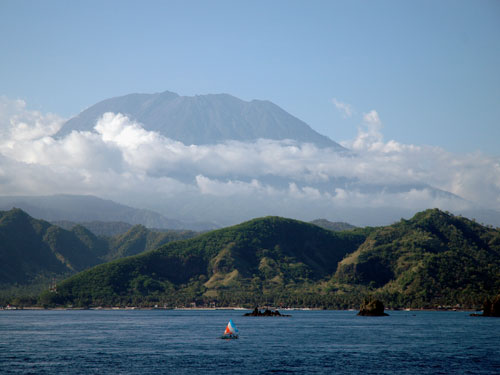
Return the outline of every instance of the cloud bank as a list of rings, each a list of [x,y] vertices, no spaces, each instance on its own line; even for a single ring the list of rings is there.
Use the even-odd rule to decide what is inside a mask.
[[[375,109],[364,114],[355,139],[341,143],[352,151],[342,153],[292,141],[260,140],[253,142],[230,141],[215,145],[186,145],[145,129],[122,114],[107,113],[97,121],[93,132],[73,132],[62,138],[54,136],[65,121],[60,116],[27,110],[25,102],[0,97],[0,195],[91,194],[121,202],[155,209],[172,217],[217,221],[224,224],[262,215],[273,214],[309,219],[325,216],[335,219],[335,215],[350,209],[372,209],[386,207],[414,210],[436,207],[453,211],[479,206],[500,210],[500,160],[479,153],[456,155],[437,147],[409,145],[383,139],[381,119]]]

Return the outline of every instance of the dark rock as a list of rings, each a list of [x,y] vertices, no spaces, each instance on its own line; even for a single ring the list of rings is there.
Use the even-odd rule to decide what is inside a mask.
[[[384,312],[384,304],[379,300],[365,300],[361,306],[359,313],[356,315],[365,316],[387,316],[389,315]]]
[[[258,308],[259,307],[255,307],[255,309],[250,313],[245,313],[244,316],[259,316],[261,314]]]
[[[291,315],[287,315],[281,314],[278,310],[274,310],[274,311],[267,308],[262,312],[257,308],[259,307],[255,307],[255,309],[250,313],[245,313],[244,316],[256,316],[261,317],[261,316],[265,317],[274,316],[288,317]]]
[[[500,294],[499,293],[494,299],[492,303],[489,299],[486,299],[483,305],[483,312],[482,316],[493,317],[500,317]]]

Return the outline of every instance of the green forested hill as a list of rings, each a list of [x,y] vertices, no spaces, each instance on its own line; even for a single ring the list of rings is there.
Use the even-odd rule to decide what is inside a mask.
[[[412,218],[386,227],[357,229],[343,232],[332,232],[304,222],[275,217],[257,219],[235,226],[211,232],[189,240],[170,243],[160,249],[98,266],[76,275],[62,283],[57,294],[45,294],[45,301],[53,303],[82,305],[95,304],[164,304],[177,305],[216,302],[220,304],[277,304],[301,306],[346,307],[358,305],[363,298],[369,295],[381,298],[390,306],[433,306],[458,303],[470,306],[480,304],[485,297],[496,295],[500,289],[500,230],[485,227],[467,219],[451,215],[435,209],[419,213]]]
[[[259,304],[339,308],[355,307],[367,296],[377,297],[392,307],[434,307],[440,305],[480,306],[486,297],[492,298],[500,292],[500,230],[480,225],[470,220],[433,209],[416,214],[411,220],[402,220],[390,226],[374,228],[357,228],[341,232],[326,230],[315,225],[285,218],[271,217],[256,219],[234,226],[202,234],[190,239],[169,242],[176,239],[193,236],[193,232],[157,233],[137,225],[124,234],[110,238],[97,237],[79,225],[68,231],[31,218],[19,209],[0,213],[0,280],[1,284],[29,282],[41,275],[67,275],[87,269],[58,284],[57,293],[46,292],[39,298],[42,303],[80,306],[97,305],[189,305],[193,302],[253,306]],[[113,261],[85,269],[106,260]]]
[[[169,242],[195,237],[199,233],[188,230],[168,230],[156,231],[148,229],[141,225],[135,225],[124,234],[113,236],[108,239],[109,249],[106,259],[111,260],[138,254],[142,252],[155,249]]]
[[[281,294],[285,298],[298,298],[299,294],[307,295],[315,292],[322,281],[334,273],[338,263],[346,255],[356,250],[366,237],[364,231],[335,233],[304,222],[276,217],[268,217],[254,220],[231,227],[210,232],[189,240],[173,242],[157,250],[101,265],[76,275],[60,284],[57,295],[52,295],[53,302],[74,304],[167,303],[175,304],[196,301],[216,301],[220,303],[256,303],[265,299],[274,299]]]
[[[41,220],[34,219],[21,210],[14,209],[6,212],[0,212],[0,284],[26,284],[34,281],[40,277],[51,277],[55,275],[63,275],[76,272],[100,263],[98,256],[102,254],[103,244],[92,234],[80,226],[73,231],[67,231]]]
[[[436,209],[417,213],[411,220],[402,220],[396,224],[378,229],[368,236],[367,240],[353,253],[340,263],[332,282],[339,290],[351,290],[354,285],[358,290],[373,291],[387,301],[397,305],[432,306],[444,304],[457,304],[474,305],[489,295],[493,295],[500,291],[500,230],[485,227],[465,218],[454,216]]]
[[[153,249],[171,241],[195,236],[197,232],[187,231],[164,231],[160,232],[152,231],[140,225],[134,226],[127,232],[121,235],[110,237],[96,236],[82,225],[77,225],[68,230],[41,220],[34,219],[19,208],[8,211],[0,211],[0,297],[3,301],[8,296],[32,295],[43,288],[47,288],[52,279],[60,280],[73,274],[109,260],[140,253],[144,251]]]

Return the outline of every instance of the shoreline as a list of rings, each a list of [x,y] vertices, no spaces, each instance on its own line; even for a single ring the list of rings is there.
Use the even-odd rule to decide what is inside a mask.
[[[46,308],[37,306],[32,306],[28,307],[1,307],[0,312],[5,311],[77,311],[84,310],[107,311],[121,311],[144,310],[197,311],[252,311],[252,308],[236,307],[171,307],[142,307],[138,306],[116,307],[50,307]],[[473,312],[482,313],[482,310],[472,309],[462,309],[452,308],[448,309],[440,308],[428,308],[430,309],[418,308],[413,309],[408,308],[404,309],[386,309],[384,310],[393,312],[397,311],[406,312],[460,312]],[[273,310],[286,311],[344,311],[355,312],[360,310],[358,309],[333,309],[311,308],[281,308],[272,307]]]
[[[54,307],[50,308],[38,307],[30,307],[0,308],[0,311],[20,311],[24,310],[35,311],[42,311],[46,310],[55,311],[78,310],[93,310],[116,311],[145,310],[160,310],[183,311],[222,311],[226,310],[237,311],[252,311],[252,308],[234,307],[218,307],[214,308],[206,307],[176,307],[172,308],[158,307],[141,307],[137,306],[123,307],[87,307],[89,308],[81,307]],[[324,309],[314,308],[289,308],[285,309],[277,309],[283,311],[324,311]],[[347,310],[337,310],[340,311],[349,311]]]

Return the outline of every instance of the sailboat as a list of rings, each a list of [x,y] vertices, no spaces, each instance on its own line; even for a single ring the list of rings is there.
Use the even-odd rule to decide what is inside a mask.
[[[227,325],[225,329],[224,333],[221,338],[226,339],[237,339],[239,334],[238,330],[232,321],[233,320],[230,320]]]

